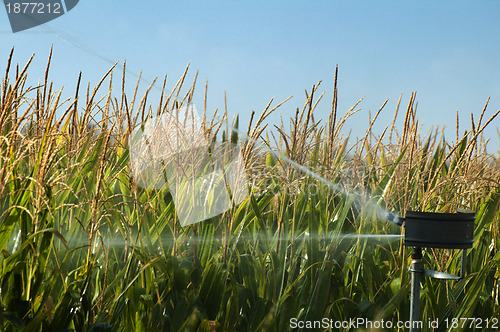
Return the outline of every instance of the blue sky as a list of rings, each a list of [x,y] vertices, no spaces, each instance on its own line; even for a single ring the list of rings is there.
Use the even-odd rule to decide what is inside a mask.
[[[455,140],[455,111],[459,111],[462,132],[470,128],[470,113],[474,113],[476,122],[487,98],[491,97],[486,114],[487,119],[500,108],[500,1],[249,1],[245,2],[225,1],[109,1],[83,0],[69,13],[44,25],[26,31],[12,34],[5,10],[0,10],[0,71],[4,71],[10,48],[15,47],[14,63],[24,64],[33,52],[37,55],[29,73],[32,84],[42,79],[50,47],[55,46],[50,78],[58,88],[64,86],[68,96],[73,93],[79,72],[83,71],[83,82],[95,85],[114,62],[126,60],[128,69],[127,83],[130,89],[134,86],[137,72],[143,71],[142,92],[154,77],[160,77],[156,87],[161,88],[163,75],[168,75],[167,87],[172,88],[189,62],[191,67],[188,83],[199,69],[199,83],[195,102],[201,110],[203,103],[203,83],[208,80],[208,110],[223,109],[225,90],[230,114],[240,114],[242,125],[246,126],[252,109],[259,113],[273,97],[277,103],[289,96],[294,97],[279,110],[286,120],[305,102],[304,90],[321,80],[320,92],[325,91],[324,100],[319,104],[315,118],[327,120],[330,109],[335,64],[339,65],[339,114],[343,114],[362,97],[361,110],[346,124],[346,131],[352,129],[352,136],[363,136],[368,124],[368,112],[375,113],[385,100],[390,99],[375,128],[380,132],[392,120],[397,100],[402,92],[405,107],[412,92],[417,90],[418,116],[425,132],[433,126],[448,126],[447,138]],[[499,149],[497,130],[500,123],[498,118],[485,133],[492,141],[488,151],[496,153]],[[156,107],[158,89],[154,89],[150,102]],[[119,75],[116,71],[115,90],[120,88]],[[277,124],[279,118],[278,114],[270,118],[271,124]]]

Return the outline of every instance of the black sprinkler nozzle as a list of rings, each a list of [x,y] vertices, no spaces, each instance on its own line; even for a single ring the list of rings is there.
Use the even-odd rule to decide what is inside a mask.
[[[405,219],[394,214],[389,212],[387,216],[387,220],[399,226],[402,226],[405,220]]]

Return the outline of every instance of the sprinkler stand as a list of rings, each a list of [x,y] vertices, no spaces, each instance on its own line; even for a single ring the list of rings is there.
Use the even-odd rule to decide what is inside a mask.
[[[421,247],[413,247],[412,257],[412,261],[410,269],[411,277],[410,317],[410,332],[415,332],[419,331],[418,325],[419,315],[420,286],[421,279],[424,272],[422,265],[422,251]]]
[[[412,256],[412,261],[409,270],[411,274],[410,315],[410,332],[415,332],[419,331],[422,324],[419,320],[420,285],[421,280],[424,276],[444,280],[459,280],[465,277],[467,249],[472,249],[475,214],[473,211],[463,210],[458,210],[458,213],[429,213],[417,211],[406,211],[405,219],[390,213],[388,215],[388,220],[397,225],[404,225],[405,231],[405,247],[413,247]],[[456,276],[446,272],[424,269],[422,259],[422,248],[455,249],[462,249],[460,275]]]

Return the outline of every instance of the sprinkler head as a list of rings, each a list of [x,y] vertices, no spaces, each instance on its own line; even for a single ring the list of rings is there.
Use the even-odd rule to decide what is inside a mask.
[[[405,220],[405,245],[408,247],[443,248],[450,249],[467,249],[472,247],[473,241],[475,214],[473,211],[467,211],[455,213],[431,213],[416,211],[406,211]]]
[[[388,212],[387,215],[387,220],[399,226],[402,226],[404,222],[405,219],[394,214],[390,212]]]

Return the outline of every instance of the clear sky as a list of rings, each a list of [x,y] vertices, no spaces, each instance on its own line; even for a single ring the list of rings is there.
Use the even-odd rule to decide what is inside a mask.
[[[33,84],[42,79],[50,47],[55,45],[50,79],[70,95],[74,91],[79,71],[83,71],[83,81],[94,85],[114,62],[126,60],[128,69],[128,87],[133,88],[138,72],[143,71],[142,92],[155,76],[160,78],[156,86],[160,89],[163,76],[168,75],[168,87],[172,88],[187,64],[191,63],[190,81],[199,69],[199,83],[195,102],[201,110],[203,102],[203,83],[208,79],[208,107],[210,112],[224,106],[223,97],[226,90],[230,114],[240,114],[242,125],[247,126],[251,109],[259,113],[273,97],[276,103],[290,96],[294,97],[279,110],[285,120],[306,102],[304,91],[322,79],[319,91],[325,91],[325,97],[318,107],[316,117],[327,120],[330,109],[335,64],[339,65],[339,111],[341,116],[362,97],[361,110],[346,124],[354,136],[363,136],[368,124],[368,111],[375,113],[385,100],[390,99],[375,129],[380,131],[392,120],[397,100],[402,92],[405,107],[412,92],[417,91],[418,113],[424,132],[433,126],[446,125],[449,129],[446,133],[450,141],[455,139],[455,111],[459,111],[462,132],[470,128],[470,113],[474,113],[476,122],[488,97],[492,97],[486,113],[487,119],[500,108],[500,1],[208,1],[112,1],[82,0],[72,11],[46,24],[17,34],[12,34],[5,10],[0,9],[0,71],[4,71],[10,49],[15,46],[14,62],[24,64],[34,52],[36,57],[29,74]],[[489,152],[497,152],[499,148],[497,129],[500,125],[499,117],[485,133],[490,138]],[[270,121],[276,125],[279,118],[277,113]],[[116,74],[115,89],[121,88]],[[155,107],[157,102],[154,97],[151,101]]]

